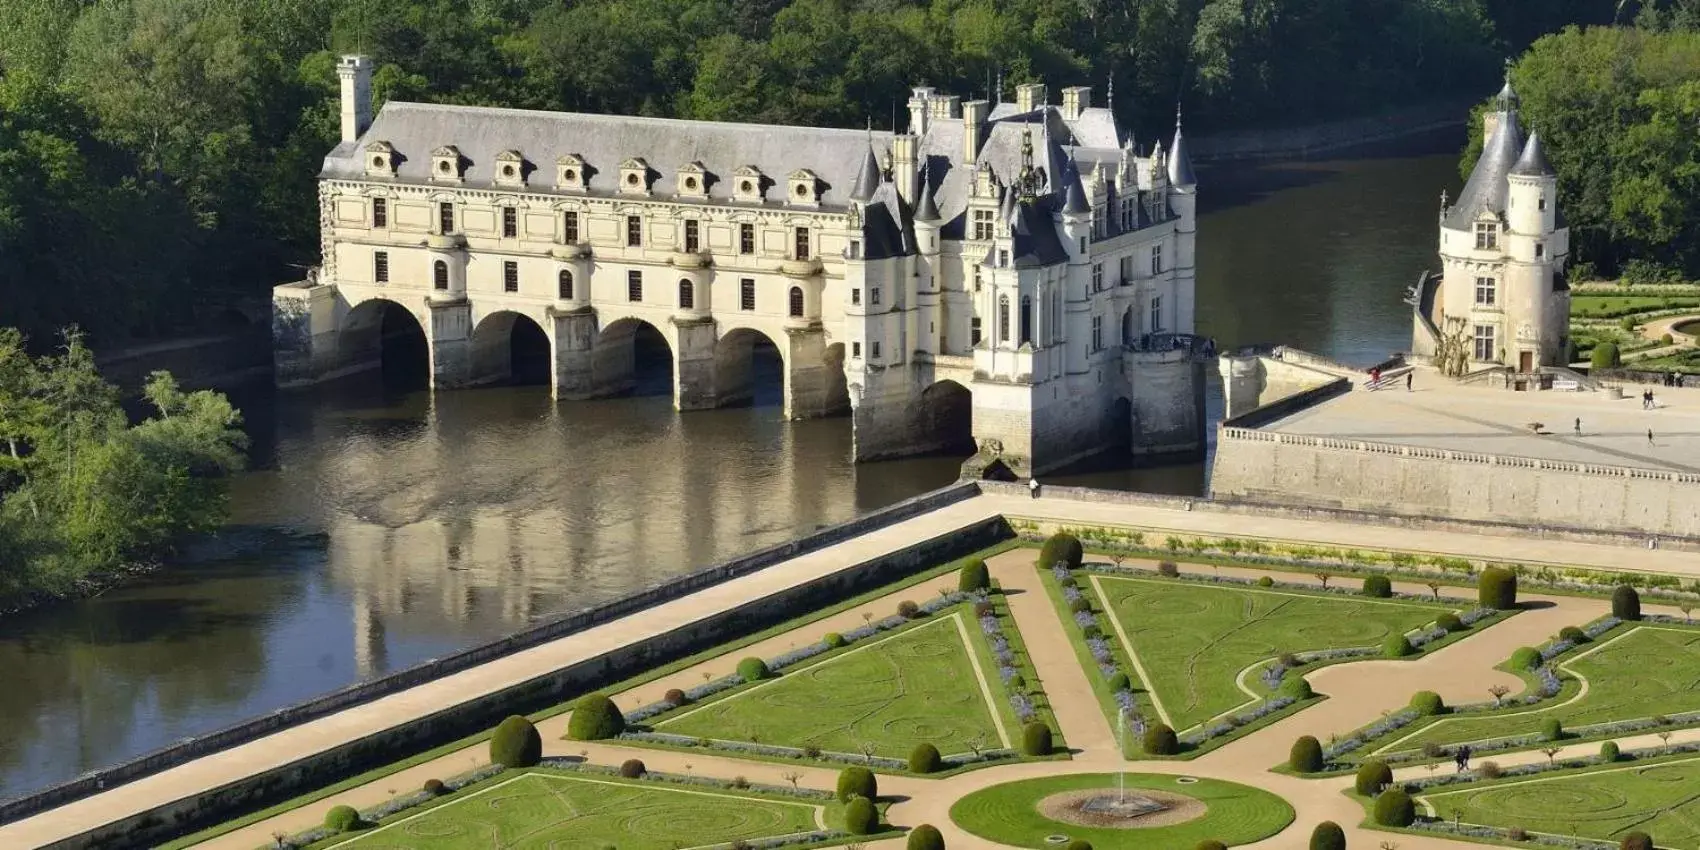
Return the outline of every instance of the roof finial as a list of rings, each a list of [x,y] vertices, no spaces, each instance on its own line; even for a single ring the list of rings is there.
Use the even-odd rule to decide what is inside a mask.
[[[1113,67],[1108,74],[1106,98],[1106,108],[1113,113],[1114,103],[1114,88],[1115,76]]]
[[[1001,66],[997,69],[996,80],[996,89],[995,96],[993,100],[994,105],[1002,102],[1002,94],[1004,90],[1003,73]]]
[[[1176,116],[1176,127],[1177,133],[1181,130],[1182,124],[1182,101],[1177,97]]]
[[[1440,200],[1441,208],[1444,210],[1447,206],[1449,198],[1448,192],[1443,189],[1441,193]]]

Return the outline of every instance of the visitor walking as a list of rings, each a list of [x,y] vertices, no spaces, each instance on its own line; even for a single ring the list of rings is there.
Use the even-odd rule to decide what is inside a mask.
[[[1035,476],[1029,479],[1029,487],[1031,498],[1037,499],[1038,497],[1040,485]]]
[[[1647,435],[1647,440],[1649,445],[1654,445],[1654,435],[1652,430],[1648,428]]]
[[[1414,372],[1407,372],[1405,382],[1407,393],[1412,391],[1413,378]]]
[[[1576,436],[1580,437],[1582,432],[1581,427],[1581,422],[1579,417],[1577,417],[1574,422],[1574,431]]]
[[[1460,771],[1469,771],[1469,764],[1472,754],[1472,749],[1467,745],[1463,745],[1459,751],[1459,765]]]
[[[1369,389],[1374,390],[1379,388],[1378,386],[1381,376],[1381,370],[1378,366],[1370,370],[1370,380]]]

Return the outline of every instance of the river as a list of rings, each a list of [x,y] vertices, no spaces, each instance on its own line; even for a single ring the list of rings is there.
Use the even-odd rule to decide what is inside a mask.
[[[391,392],[373,380],[303,393],[279,395],[262,386],[235,392],[254,439],[253,469],[233,483],[233,526],[156,575],[92,598],[0,621],[0,728],[0,797],[15,796],[360,680],[502,635],[557,612],[594,603],[945,484],[956,477],[958,457],[850,465],[848,419],[780,422],[773,391],[749,408],[676,414],[662,392],[606,401],[553,404],[541,386],[437,394]],[[1404,289],[1434,258],[1439,193],[1457,190],[1455,139],[1447,138],[1429,155],[1202,170],[1198,326],[1226,346],[1281,341],[1351,362],[1372,362],[1409,345]],[[1178,493],[1200,493],[1204,467],[1196,464],[1158,469],[1103,469],[1054,481]]]

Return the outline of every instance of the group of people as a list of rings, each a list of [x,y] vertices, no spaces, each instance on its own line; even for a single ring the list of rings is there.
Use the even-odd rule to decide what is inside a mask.
[[[1379,367],[1375,367],[1369,370],[1370,378],[1368,388],[1373,391],[1379,389],[1379,385],[1382,377],[1382,369]],[[1405,387],[1408,393],[1412,390],[1414,370],[1405,372]]]
[[[1656,409],[1655,399],[1653,390],[1647,389],[1642,394],[1642,399],[1643,409]]]
[[[1472,755],[1472,749],[1467,745],[1462,745],[1454,752],[1454,759],[1458,774],[1469,770],[1469,762]]]

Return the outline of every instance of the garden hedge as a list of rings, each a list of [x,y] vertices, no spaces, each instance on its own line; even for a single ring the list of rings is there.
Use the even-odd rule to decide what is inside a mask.
[[[936,772],[940,769],[942,762],[941,756],[937,748],[929,743],[920,743],[913,748],[908,759],[908,769],[914,773],[924,774]]]
[[[1364,578],[1362,591],[1365,596],[1377,598],[1390,598],[1393,591],[1391,581],[1386,575],[1369,575]]]
[[[754,682],[768,678],[771,674],[769,667],[763,659],[756,657],[748,657],[739,661],[736,669],[737,675],[746,682]]]
[[[855,797],[863,797],[876,800],[878,796],[876,776],[866,767],[851,766],[841,771],[837,781],[836,795],[838,800],[846,803]]]
[[[1400,828],[1409,826],[1416,820],[1416,813],[1414,803],[1408,793],[1399,788],[1389,788],[1381,793],[1376,799],[1374,810],[1374,820],[1379,825]]]
[[[1303,773],[1311,773],[1321,771],[1325,765],[1322,749],[1318,739],[1313,736],[1306,735],[1298,738],[1291,747],[1289,759],[1289,767],[1295,771]]]
[[[491,737],[489,746],[490,762],[510,768],[532,767],[538,764],[542,756],[542,742],[539,732],[526,717],[515,715],[504,719],[496,728]]]
[[[1045,569],[1049,569],[1061,562],[1071,570],[1080,567],[1084,556],[1083,548],[1078,538],[1066,533],[1057,533],[1048,538],[1041,547],[1038,564]]]
[[[1364,796],[1372,797],[1380,793],[1393,783],[1393,774],[1391,768],[1385,761],[1373,760],[1364,763],[1357,772],[1354,786],[1357,793]]]
[[[574,740],[600,740],[615,737],[625,731],[626,723],[622,713],[606,695],[595,693],[582,698],[575,706],[568,723],[568,738]]]
[[[989,571],[984,560],[979,558],[973,558],[962,567],[959,574],[959,590],[963,592],[969,592],[987,589],[990,587]]]
[[[921,824],[913,829],[909,834],[905,850],[944,850],[945,844],[942,835],[937,828],[929,824]]]
[[[857,796],[850,799],[845,808],[845,830],[852,835],[870,835],[878,828],[878,812],[872,800],[866,797]]]
[[[1022,744],[1022,755],[1033,757],[1050,755],[1053,748],[1053,734],[1051,729],[1042,722],[1035,721],[1027,724],[1023,727]]]
[[[1577,626],[1567,626],[1560,629],[1558,636],[1560,640],[1568,641],[1575,644],[1587,643],[1588,639],[1584,631]]]
[[[1443,699],[1436,693],[1432,691],[1420,691],[1415,694],[1410,703],[1410,707],[1416,710],[1421,716],[1434,716],[1444,713],[1445,707]]]
[[[1627,585],[1620,585],[1612,592],[1612,615],[1620,620],[1633,621],[1641,620],[1641,612],[1639,594],[1634,588]]]
[[[1516,574],[1507,569],[1491,565],[1483,570],[1478,579],[1478,601],[1481,606],[1501,610],[1513,610],[1516,606],[1517,584]]]
[[[345,832],[354,830],[361,826],[361,821],[357,810],[347,805],[338,805],[333,807],[327,812],[324,822],[325,827],[336,832]]]
[[[1330,821],[1324,821],[1316,826],[1312,833],[1309,844],[1309,850],[1346,850],[1346,840],[1343,830],[1337,823]]]
[[[1173,729],[1165,724],[1157,723],[1148,727],[1144,735],[1143,748],[1146,753],[1152,755],[1176,755],[1179,751],[1179,744],[1177,736]]]

